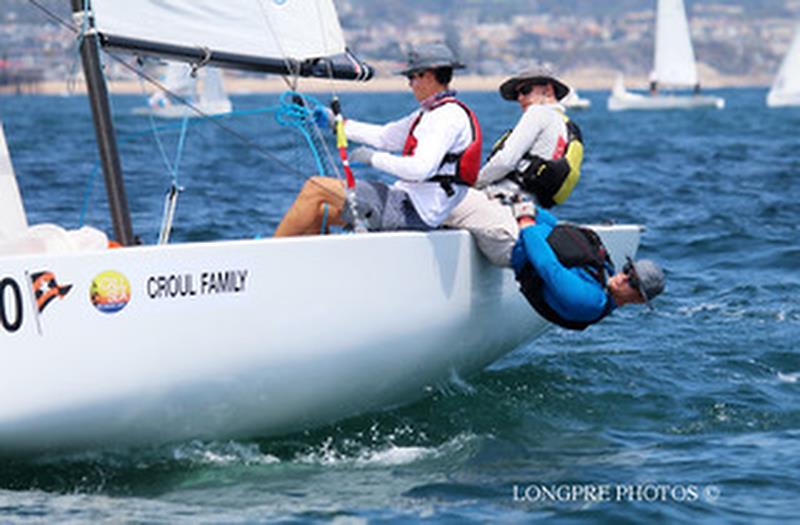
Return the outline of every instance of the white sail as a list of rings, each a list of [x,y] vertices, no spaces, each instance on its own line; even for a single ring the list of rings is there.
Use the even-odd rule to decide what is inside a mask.
[[[780,69],[774,81],[767,98],[767,106],[800,105],[800,25],[798,25],[793,41],[783,61]]]
[[[27,230],[28,226],[24,209],[21,199],[2,127],[0,122],[0,239],[13,237]]]
[[[202,85],[201,98],[207,105],[216,105],[229,104],[227,95],[224,89],[222,81],[222,76],[219,70],[214,68],[209,68],[204,76]]]
[[[93,0],[92,5],[97,29],[101,34],[191,48],[206,48],[210,51],[257,57],[286,58],[300,60],[337,55],[345,51],[344,38],[332,0],[197,0]]]
[[[693,86],[698,83],[698,79],[693,49],[683,0],[658,0],[656,31],[654,68],[651,78],[661,85],[677,87]]]
[[[189,65],[181,63],[172,63],[166,66],[166,72],[164,78],[164,83],[171,93],[179,96],[188,98],[194,96],[196,79],[192,77],[192,69]]]

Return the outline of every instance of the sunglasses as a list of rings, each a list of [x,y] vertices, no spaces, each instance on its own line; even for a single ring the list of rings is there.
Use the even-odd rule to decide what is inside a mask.
[[[525,96],[529,95],[532,91],[535,84],[529,83],[522,86],[517,89],[517,96]]]
[[[640,285],[641,283],[637,273],[632,263],[627,261],[623,268],[623,272],[628,278],[628,284],[641,295],[642,294]]]
[[[539,82],[533,81],[535,82],[529,82],[519,87],[516,92],[517,97],[522,96],[526,96],[530,94],[535,86],[543,86],[547,84],[544,82]]]
[[[415,72],[411,72],[405,75],[408,80],[411,81],[415,79],[418,79],[423,77],[425,73],[425,71],[419,71]]]

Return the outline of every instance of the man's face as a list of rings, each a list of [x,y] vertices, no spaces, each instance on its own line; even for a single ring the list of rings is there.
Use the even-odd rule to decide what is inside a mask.
[[[619,272],[610,278],[608,282],[608,288],[618,305],[622,305],[631,303],[640,304],[644,303],[645,301],[638,289],[631,284],[629,275],[624,272]]]
[[[437,92],[441,91],[442,87],[437,81],[433,71],[429,70],[415,72],[407,75],[409,85],[416,99],[421,102]]]
[[[517,100],[523,112],[530,106],[536,104],[547,104],[556,102],[554,89],[552,83],[542,84],[535,84],[530,83],[526,84],[521,84],[517,91]]]

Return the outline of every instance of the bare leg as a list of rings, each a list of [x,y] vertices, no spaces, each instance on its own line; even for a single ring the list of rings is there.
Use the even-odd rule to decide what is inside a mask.
[[[275,232],[274,237],[280,237],[319,234],[321,230],[325,204],[329,205],[328,216],[328,223],[337,226],[345,226],[341,218],[341,213],[345,200],[345,196],[343,182],[335,178],[321,177],[311,177],[304,185],[294,202],[285,215]]]

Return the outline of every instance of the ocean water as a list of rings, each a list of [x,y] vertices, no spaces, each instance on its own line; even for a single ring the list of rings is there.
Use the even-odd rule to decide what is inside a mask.
[[[606,93],[587,93],[594,107],[573,115],[584,131],[587,149],[584,177],[570,201],[556,212],[562,219],[645,224],[647,228],[639,254],[663,262],[669,281],[653,312],[628,307],[582,334],[556,330],[512,353],[483,372],[415,404],[292,435],[248,441],[190,442],[133,450],[100,450],[0,460],[0,522],[293,523],[783,523],[800,521],[800,305],[800,154],[800,109],[770,110],[764,106],[765,89],[721,91],[728,104],[724,111],[610,113],[604,110]],[[176,177],[184,189],[178,207],[174,240],[183,241],[270,235],[313,165],[300,135],[277,125],[268,112],[191,125]],[[1,96],[0,111],[31,222],[57,222],[73,228],[83,221],[101,228],[109,227],[86,98]],[[154,140],[149,119],[129,114],[145,98],[130,96],[113,98],[136,233],[146,242],[155,241],[178,140],[177,128],[162,130],[163,156]],[[383,122],[415,107],[410,94],[342,95],[345,111],[354,117]],[[489,140],[514,123],[519,110],[493,93],[465,93]],[[236,110],[247,111],[276,104],[277,96],[234,96]],[[359,169],[365,179],[378,175]]]

